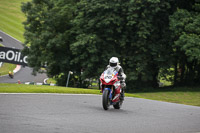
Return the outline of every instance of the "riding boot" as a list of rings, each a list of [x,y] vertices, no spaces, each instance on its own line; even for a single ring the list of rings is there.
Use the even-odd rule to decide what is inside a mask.
[[[121,92],[120,99],[123,100],[124,100],[124,91],[123,87]]]

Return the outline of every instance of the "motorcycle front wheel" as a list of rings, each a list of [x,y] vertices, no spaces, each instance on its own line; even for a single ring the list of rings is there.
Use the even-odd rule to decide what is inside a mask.
[[[110,105],[109,92],[109,90],[104,90],[102,98],[102,102],[104,110],[108,110],[108,109]]]

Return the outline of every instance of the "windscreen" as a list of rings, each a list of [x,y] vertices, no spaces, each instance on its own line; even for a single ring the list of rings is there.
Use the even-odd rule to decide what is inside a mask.
[[[104,74],[109,75],[116,74],[116,70],[115,72],[114,68],[110,67],[112,68],[108,68],[104,73]]]

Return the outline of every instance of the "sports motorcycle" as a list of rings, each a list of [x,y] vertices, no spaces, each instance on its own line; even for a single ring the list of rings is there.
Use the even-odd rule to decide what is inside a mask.
[[[9,72],[9,74],[8,74],[10,78],[14,78],[14,74]]]
[[[120,109],[122,105],[123,101],[120,97],[121,97],[121,87],[122,89],[120,82],[123,78],[119,76],[118,77],[118,72],[113,68],[111,67],[109,68],[102,73],[100,78],[101,84],[101,92],[103,93],[102,96],[102,104],[104,109],[107,110],[108,110],[110,105],[114,105],[112,106],[116,109]]]

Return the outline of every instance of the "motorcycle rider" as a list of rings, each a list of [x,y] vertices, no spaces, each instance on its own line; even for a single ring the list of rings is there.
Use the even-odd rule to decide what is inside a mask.
[[[13,74],[10,70],[9,73],[8,73],[10,78],[13,78],[14,75]]]
[[[115,69],[118,73],[118,75],[120,78],[120,82],[122,89],[121,93],[121,97],[120,97],[123,101],[124,99],[124,90],[126,87],[126,83],[125,82],[126,76],[124,72],[122,67],[120,66],[119,59],[116,57],[112,57],[109,61],[109,65],[107,66],[105,70],[106,70],[111,67]]]

